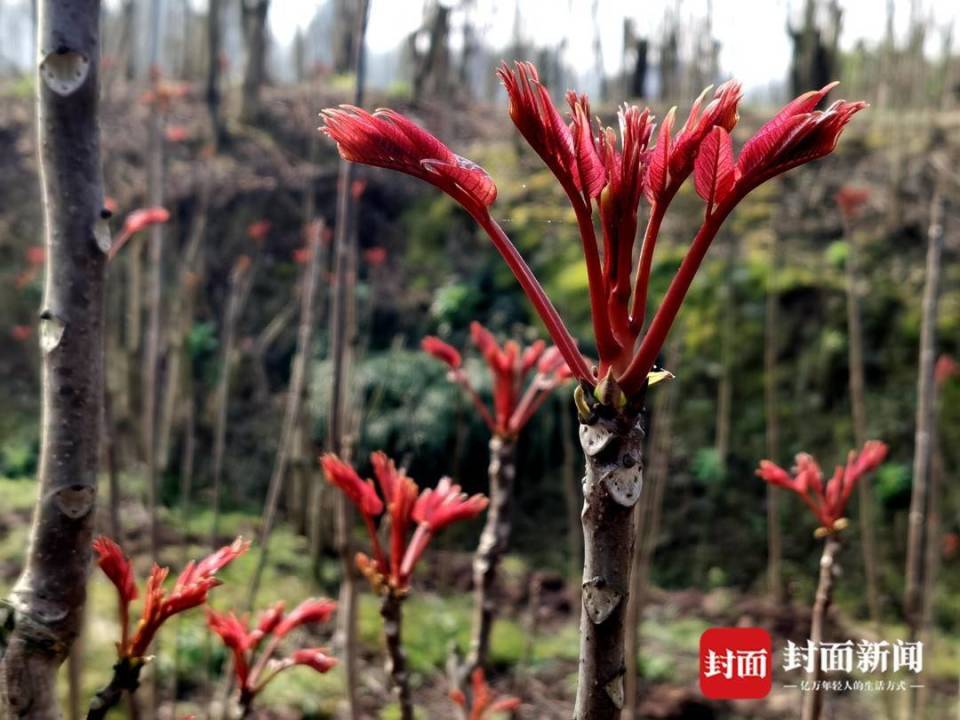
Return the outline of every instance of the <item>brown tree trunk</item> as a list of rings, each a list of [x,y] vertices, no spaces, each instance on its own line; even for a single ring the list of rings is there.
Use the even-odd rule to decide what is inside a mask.
[[[780,428],[778,387],[779,377],[778,359],[779,301],[778,276],[780,267],[779,230],[775,228],[771,236],[770,257],[770,268],[765,306],[764,371],[764,392],[766,423],[766,451],[768,459],[777,462],[780,451]],[[779,504],[779,490],[768,483],[766,489],[767,513],[767,581],[771,600],[778,606],[783,603],[782,560],[782,537]]]
[[[41,0],[38,29],[37,123],[47,265],[39,331],[42,365],[41,439],[37,499],[23,570],[0,609],[4,629],[0,657],[0,718],[60,719],[56,689],[57,672],[81,629],[94,524],[103,383],[105,245],[106,223],[102,216],[103,198],[98,121],[99,0]]]
[[[319,272],[320,245],[322,236],[322,231],[311,234],[309,249],[310,254],[309,263],[305,265],[296,353],[293,361],[284,417],[275,461],[269,484],[260,530],[260,552],[249,590],[248,605],[251,610],[255,607],[257,594],[268,556],[270,538],[275,520],[278,502],[293,445],[293,439],[299,423],[308,363],[311,356],[314,319],[314,300]]]
[[[243,23],[246,41],[247,57],[243,80],[241,113],[244,122],[255,123],[259,118],[261,110],[260,95],[265,76],[268,33],[267,18],[270,4],[269,0],[241,0]]]
[[[923,295],[917,393],[917,401],[913,479],[908,529],[904,606],[911,640],[916,640],[920,627],[923,601],[922,594],[922,560],[932,442],[934,419],[934,370],[936,351],[936,327],[939,311],[941,259],[943,248],[943,197],[939,177],[931,202],[931,212],[928,233],[925,284]]]
[[[335,291],[330,310],[330,339],[332,370],[327,446],[330,450],[343,456],[347,455],[349,448],[346,429],[349,412],[346,401],[350,385],[349,367],[350,363],[349,342],[351,331],[351,318],[355,318],[355,277],[350,271],[351,246],[354,242],[354,210],[351,193],[355,166],[341,159],[338,182],[337,210],[333,257]],[[342,572],[338,609],[339,632],[342,642],[342,654],[349,717],[354,720],[358,717],[356,690],[357,676],[357,658],[356,635],[357,631],[356,578],[350,540],[352,513],[344,495],[337,493],[335,509],[335,544],[341,562]],[[363,106],[365,73],[365,36],[369,4],[367,0],[359,0],[354,62],[355,80],[354,105]]]
[[[581,519],[584,537],[583,606],[580,623],[579,675],[574,715],[574,720],[611,720],[618,718],[624,704],[624,652],[625,618],[629,592],[630,568],[635,532],[632,511],[640,496],[642,486],[644,429],[641,415],[612,414],[608,405],[597,405],[591,418],[581,418],[580,439],[586,458],[586,474],[583,482],[584,501]]]
[[[637,718],[639,668],[638,657],[641,644],[640,632],[645,604],[653,556],[658,543],[663,500],[668,474],[672,434],[674,395],[676,389],[665,383],[654,391],[657,395],[652,418],[652,442],[649,468],[646,474],[646,481],[636,513],[639,546],[634,550],[631,573],[631,590],[627,608],[625,646],[625,704],[622,720],[633,720]],[[675,339],[668,352],[664,367],[673,368],[677,365],[679,343]]]
[[[865,396],[863,341],[859,295],[860,273],[858,240],[846,221],[845,232],[848,246],[846,270],[849,380],[851,407],[855,446],[861,449],[867,441],[867,422]],[[878,632],[880,628],[880,611],[875,537],[872,518],[873,510],[873,500],[868,477],[863,477],[858,483],[858,505],[868,607],[871,621]]]
[[[841,544],[835,535],[826,538],[823,552],[820,561],[819,579],[812,613],[810,639],[814,647],[819,647],[825,636],[825,625],[831,604],[834,581],[839,572],[837,557]],[[803,696],[802,720],[818,720],[821,715],[824,690],[815,688],[821,678],[819,656],[811,663],[812,671],[806,676],[810,687]]]
[[[496,575],[501,560],[508,547],[511,528],[510,514],[514,480],[516,475],[515,460],[516,445],[515,440],[493,435],[489,442],[489,503],[485,525],[473,560],[474,602],[474,614],[470,650],[465,667],[464,678],[476,667],[486,667],[492,627],[495,620],[498,602],[495,596]]]
[[[414,720],[413,704],[409,684],[409,676],[407,666],[407,660],[402,641],[402,607],[403,599],[395,595],[390,591],[382,599],[380,613],[382,617],[387,655],[386,670],[393,684],[393,689],[399,705],[401,720]]]

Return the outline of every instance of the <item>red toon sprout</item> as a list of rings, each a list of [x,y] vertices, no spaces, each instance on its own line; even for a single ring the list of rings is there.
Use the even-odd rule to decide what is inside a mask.
[[[108,254],[108,260],[112,260],[133,235],[153,225],[167,223],[170,218],[170,213],[164,207],[150,207],[132,211],[126,218],[121,231],[111,245]]]
[[[113,540],[102,536],[94,539],[93,548],[98,556],[97,563],[114,585],[118,593],[121,639],[117,645],[118,655],[122,660],[143,660],[154,636],[164,622],[174,615],[204,604],[210,590],[221,583],[215,576],[222,568],[247,551],[250,543],[240,538],[198,562],[191,561],[180,574],[169,592],[164,591],[162,586],[170,570],[154,565],[146,585],[144,607],[133,637],[129,638],[129,604],[139,596],[130,560]]]
[[[270,221],[263,219],[250,224],[247,229],[247,233],[248,237],[258,243],[262,243],[266,238],[272,228],[272,225]]]
[[[435,489],[419,490],[417,483],[382,452],[374,452],[370,458],[384,501],[377,496],[372,481],[363,481],[351,466],[330,453],[320,459],[328,481],[340,488],[360,512],[370,537],[373,559],[359,552],[356,559],[358,567],[377,592],[401,596],[407,593],[413,569],[435,533],[451,523],[475,517],[486,508],[488,501],[483,495],[468,496],[448,478],[443,478]],[[390,519],[389,557],[380,542],[375,523],[385,507]],[[415,526],[412,538],[409,530]]]
[[[167,141],[171,143],[181,143],[187,140],[190,136],[189,130],[186,127],[177,125],[171,125],[166,128],[164,132],[164,136]]]
[[[467,698],[461,689],[454,689],[450,691],[449,698],[463,710],[466,720],[489,720],[498,713],[511,713],[521,706],[520,698],[510,696],[497,699],[493,694],[486,680],[483,669],[478,667],[471,674],[472,702],[468,705]]]
[[[802,95],[787,105],[746,143],[736,158],[729,135],[737,121],[741,87],[732,81],[719,86],[707,104],[707,90],[694,103],[683,126],[674,134],[675,110],[668,113],[657,130],[655,147],[648,146],[655,133],[649,110],[624,105],[619,114],[619,135],[613,128],[590,128],[590,106],[586,96],[570,93],[571,123],[565,121],[530,63],[517,63],[513,69],[504,64],[497,70],[509,96],[509,114],[516,127],[557,178],[574,209],[585,258],[594,335],[600,363],[592,369],[530,268],[488,210],[497,193],[486,172],[455,154],[433,136],[391,110],[366,111],[348,106],[323,111],[323,132],[335,141],[344,159],[400,171],[430,182],[458,201],[484,229],[519,281],[574,376],[590,388],[610,378],[623,390],[617,402],[640,395],[651,379],[650,373],[699,266],[725,218],[750,191],[778,174],[831,153],[846,123],[866,103],[838,101],[822,112],[815,109],[834,85]],[[656,312],[648,320],[646,306],[654,248],[667,209],[682,184],[693,173],[696,190],[706,202],[704,220]],[[651,205],[635,268],[633,260],[640,197]],[[598,243],[594,222],[597,215],[603,235]]]
[[[845,217],[850,218],[854,217],[869,200],[870,196],[870,192],[868,188],[849,186],[844,186],[837,191],[834,198],[841,212]]]
[[[324,673],[333,668],[337,662],[325,648],[310,648],[294,650],[288,657],[277,660],[274,656],[282,640],[295,628],[305,624],[316,624],[328,622],[336,608],[335,601],[319,598],[312,598],[304,601],[288,615],[284,616],[282,601],[262,612],[255,626],[251,629],[245,617],[239,618],[233,613],[219,613],[211,609],[207,609],[207,623],[210,629],[219,636],[233,656],[233,671],[240,693],[240,703],[247,712],[255,698],[280,672],[298,665],[310,667],[317,672]],[[266,645],[255,659],[254,655],[265,639]]]
[[[483,420],[493,434],[503,437],[515,436],[527,423],[553,390],[571,377],[571,373],[559,350],[554,346],[547,348],[543,341],[537,341],[523,349],[512,339],[499,346],[493,335],[479,323],[475,322],[471,324],[471,339],[482,355],[490,370],[493,383],[493,414],[487,407],[463,370],[461,355],[455,348],[433,336],[424,337],[420,344],[424,351],[447,365],[450,370],[449,377],[465,390]],[[534,376],[524,391],[525,379],[535,370]]]
[[[822,471],[813,457],[805,453],[797,454],[793,475],[769,460],[762,460],[756,474],[770,484],[785,488],[799,495],[810,509],[820,524],[817,534],[824,535],[844,529],[847,523],[843,515],[850,496],[857,482],[866,474],[874,470],[885,460],[888,450],[887,444],[872,439],[866,443],[860,453],[850,450],[845,466],[837,466],[833,476],[825,483]]]

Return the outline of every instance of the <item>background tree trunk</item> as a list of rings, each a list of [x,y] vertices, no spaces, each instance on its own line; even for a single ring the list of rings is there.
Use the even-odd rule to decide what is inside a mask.
[[[508,547],[511,528],[511,503],[516,472],[515,460],[516,444],[514,439],[506,439],[494,434],[489,441],[489,503],[485,525],[473,560],[474,600],[474,614],[470,650],[461,680],[466,680],[466,675],[476,667],[486,667],[490,638],[498,604],[495,592],[497,571],[501,560]]]
[[[845,216],[844,227],[847,240],[846,278],[849,374],[850,397],[855,446],[861,449],[867,441],[867,425],[864,372],[863,341],[859,295],[860,273],[858,240]],[[858,483],[858,507],[860,523],[861,543],[865,571],[867,599],[870,618],[876,630],[880,630],[880,611],[875,537],[873,527],[873,501],[869,476],[860,479]]]
[[[778,463],[780,451],[780,430],[778,386],[779,379],[778,366],[779,293],[778,278],[780,265],[779,228],[773,228],[770,244],[770,265],[765,304],[764,371],[764,392],[766,423],[766,455],[771,460]],[[766,489],[767,513],[767,581],[771,600],[778,606],[783,603],[782,558],[782,537],[779,506],[779,490],[768,483]]]
[[[923,601],[922,592],[924,526],[926,521],[928,486],[931,458],[935,387],[933,374],[936,356],[936,326],[938,317],[941,263],[943,247],[943,199],[939,173],[931,202],[924,292],[923,297],[917,391],[918,399],[917,403],[913,479],[908,529],[904,605],[911,640],[916,640],[920,627]]]
[[[157,448],[156,436],[158,371],[160,348],[160,319],[162,296],[163,223],[155,223],[149,229],[148,321],[147,334],[145,340],[143,383],[142,443],[146,465],[149,516],[150,520],[150,547],[152,560],[157,563],[159,548],[158,506]],[[164,188],[162,113],[155,106],[150,114],[148,158],[148,205],[159,208],[163,204]],[[151,7],[152,32],[151,37],[151,70],[155,91],[159,81],[159,53],[158,38],[160,19],[160,0],[153,0]]]
[[[351,272],[350,258],[355,237],[353,228],[355,212],[352,191],[355,167],[350,163],[341,159],[339,169],[336,223],[333,256],[333,279],[335,291],[330,311],[330,341],[332,370],[327,446],[331,451],[345,457],[349,448],[347,429],[349,411],[347,407],[350,385],[350,360],[349,345],[351,318],[355,318],[355,277]],[[352,514],[345,496],[337,492],[335,503],[335,545],[341,561],[342,571],[338,609],[338,616],[349,718],[355,720],[358,716],[356,692],[357,672],[356,634],[357,630],[356,579],[350,541]],[[369,5],[368,0],[359,0],[354,63],[355,77],[354,106],[363,106],[365,71],[365,35]]]
[[[243,78],[241,115],[245,123],[256,123],[261,112],[260,99],[261,88],[265,79],[268,38],[267,17],[270,4],[269,0],[242,0],[242,13],[247,52],[247,60]]]
[[[81,628],[94,524],[103,381],[104,285],[108,231],[102,215],[103,199],[98,120],[98,91],[100,2],[96,0],[42,0],[38,30],[37,122],[47,265],[39,331],[42,360],[42,424],[37,499],[24,568],[2,606],[4,642],[0,659],[0,717],[57,720],[61,717],[56,694],[56,675]]]
[[[223,147],[228,141],[227,129],[222,114],[222,95],[221,88],[222,66],[221,49],[222,29],[222,6],[223,0],[209,0],[207,24],[208,56],[206,95],[207,107],[210,119],[212,140],[215,149]]]
[[[253,273],[251,268],[244,269],[236,265],[231,273],[226,307],[222,330],[221,368],[215,395],[215,413],[214,440],[212,463],[212,518],[210,544],[215,549],[220,546],[219,533],[219,515],[222,503],[223,467],[226,440],[231,376],[235,362],[235,341],[236,327],[245,302],[250,283],[247,276]]]
[[[314,301],[319,270],[320,247],[324,228],[320,227],[316,232],[311,232],[308,245],[310,256],[304,271],[296,353],[293,361],[281,434],[269,485],[260,529],[259,556],[249,590],[248,609],[252,611],[256,604],[256,598],[268,556],[270,538],[275,520],[278,503],[293,446],[293,441],[299,423],[308,366],[312,354],[314,317]]]
[[[834,534],[826,538],[823,552],[820,561],[819,578],[812,615],[810,639],[815,647],[819,647],[825,637],[825,625],[831,604],[834,580],[839,573],[837,562],[837,556],[841,546],[840,542]],[[821,715],[824,691],[811,689],[803,694],[802,720],[818,720]],[[820,661],[812,663],[813,670],[807,675],[807,680],[813,688],[821,678]]]

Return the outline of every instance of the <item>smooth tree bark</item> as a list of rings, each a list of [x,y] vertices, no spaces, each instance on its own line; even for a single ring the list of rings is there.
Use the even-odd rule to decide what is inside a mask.
[[[330,349],[332,369],[327,445],[329,450],[349,461],[350,444],[347,431],[350,413],[347,403],[350,386],[350,337],[355,319],[355,275],[350,272],[354,243],[355,205],[352,194],[355,166],[342,158],[339,167],[336,222],[333,253],[333,298],[330,308]],[[340,559],[342,571],[338,607],[338,631],[341,641],[348,715],[353,720],[358,718],[357,695],[357,630],[356,577],[350,539],[352,524],[352,509],[343,493],[337,493],[335,503],[335,546]],[[355,70],[354,106],[363,106],[365,78],[365,39],[369,5],[368,0],[359,0],[353,63]]]
[[[836,535],[829,535],[826,539],[820,562],[819,577],[811,620],[810,640],[813,647],[819,647],[825,637],[825,627],[832,600],[834,582],[840,571],[837,562],[837,557],[842,544]],[[802,715],[800,720],[817,720],[821,717],[824,691],[816,688],[821,676],[819,656],[811,664],[811,670],[806,677],[811,688],[803,694]]]
[[[262,517],[259,542],[260,552],[249,590],[248,607],[252,610],[256,605],[256,600],[268,556],[270,538],[276,518],[277,508],[284,482],[302,409],[307,370],[313,344],[313,330],[315,322],[314,305],[319,268],[320,247],[323,231],[322,227],[316,232],[310,233],[309,248],[309,259],[304,272],[296,351],[293,362],[280,438]]]
[[[920,629],[923,602],[922,595],[924,528],[926,522],[928,501],[928,486],[932,453],[933,430],[935,418],[935,393],[934,370],[936,358],[936,327],[939,314],[939,303],[943,242],[944,201],[939,173],[931,202],[922,311],[918,376],[913,481],[909,514],[905,582],[904,605],[911,640],[915,640]]]
[[[494,592],[499,564],[508,547],[511,528],[510,514],[514,480],[516,475],[516,439],[493,435],[489,442],[489,502],[486,520],[473,561],[474,603],[474,614],[470,647],[463,679],[476,667],[486,667],[492,629],[498,605]]]
[[[401,720],[414,720],[413,704],[409,683],[409,674],[406,655],[403,645],[402,636],[402,622],[403,598],[388,590],[381,600],[380,612],[383,623],[387,655],[386,670],[391,679],[399,707]]]
[[[780,405],[778,388],[779,378],[779,323],[780,297],[777,283],[780,266],[780,229],[775,227],[771,235],[770,254],[770,268],[765,303],[764,364],[764,397],[766,426],[765,431],[766,455],[775,462],[780,452]],[[770,598],[776,606],[782,604],[784,597],[782,575],[782,537],[780,513],[780,490],[767,482],[766,488],[767,522],[767,579]]]
[[[605,401],[593,404],[591,392],[580,391],[580,440],[586,459],[586,472],[583,482],[584,501],[581,516],[584,546],[578,687],[574,712],[574,720],[611,720],[618,717],[624,705],[624,644],[626,607],[628,602],[631,560],[635,534],[633,509],[640,497],[643,479],[643,443],[645,432],[640,406],[625,406],[622,410],[614,409],[622,393],[611,379],[597,389]],[[589,414],[583,414],[583,400],[589,405]]]
[[[100,2],[96,0],[42,0],[39,10],[37,100],[39,157],[47,265],[39,329],[42,369],[41,435],[37,500],[23,570],[0,609],[0,718],[60,719],[56,688],[57,673],[81,629],[94,522],[103,384],[104,284],[109,235],[104,214],[98,118],[98,87]]]
[[[858,238],[852,230],[848,219],[844,214],[844,229],[847,240],[846,279],[849,377],[850,397],[855,446],[861,449],[868,440],[865,392],[863,340],[859,291],[860,275]],[[873,500],[868,477],[864,476],[858,483],[858,501],[859,523],[866,582],[867,601],[871,622],[877,630],[880,626],[880,609],[876,549],[873,522]]]

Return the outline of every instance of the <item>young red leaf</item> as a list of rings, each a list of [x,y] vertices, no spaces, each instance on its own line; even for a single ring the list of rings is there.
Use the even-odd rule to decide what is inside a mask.
[[[706,201],[708,213],[728,196],[734,185],[736,177],[731,137],[726,130],[719,126],[715,126],[702,143],[695,162],[695,187],[698,194]]]

